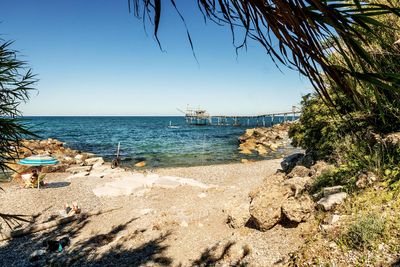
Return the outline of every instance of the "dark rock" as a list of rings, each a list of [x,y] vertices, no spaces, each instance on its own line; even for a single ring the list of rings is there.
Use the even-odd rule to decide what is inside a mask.
[[[281,167],[284,172],[287,173],[291,172],[296,165],[298,165],[298,162],[302,160],[304,157],[304,153],[295,153],[284,158],[282,162],[281,163]]]

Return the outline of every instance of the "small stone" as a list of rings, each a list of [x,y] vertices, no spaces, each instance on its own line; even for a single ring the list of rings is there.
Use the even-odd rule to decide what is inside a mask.
[[[248,163],[250,161],[247,159],[241,159],[241,163]]]
[[[334,242],[330,242],[329,245],[329,247],[333,249],[337,248],[337,244]]]
[[[144,161],[140,161],[142,162],[139,162],[133,165],[136,167],[142,167],[146,166],[146,162]]]
[[[83,155],[81,154],[79,154],[75,156],[75,159],[81,161],[82,161],[83,157]]]
[[[188,227],[188,224],[185,220],[181,222],[180,225],[182,227]]]
[[[38,261],[42,256],[46,254],[46,250],[42,249],[38,250],[37,250],[32,253],[29,257],[29,261],[31,262]]]
[[[207,194],[203,192],[203,193],[198,194],[198,197],[200,198],[204,198],[208,195]]]

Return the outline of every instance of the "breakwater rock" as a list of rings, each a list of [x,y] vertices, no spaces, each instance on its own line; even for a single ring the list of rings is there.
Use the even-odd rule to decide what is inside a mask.
[[[40,172],[46,173],[53,172],[64,172],[69,168],[75,166],[90,166],[96,164],[103,164],[104,160],[98,157],[94,158],[95,154],[83,152],[65,147],[64,143],[58,140],[49,138],[45,140],[23,140],[18,148],[16,146],[16,157],[22,159],[34,155],[47,155],[56,158],[59,162],[58,164],[49,166],[44,166]],[[12,170],[16,171],[14,177],[27,170],[29,166],[18,165],[17,162],[8,165]]]
[[[286,122],[270,127],[263,127],[257,128],[247,129],[245,133],[239,137],[239,149],[241,154],[250,154],[257,153],[262,156],[266,155],[270,152],[276,151],[277,149],[286,145],[290,144],[290,140],[288,136],[288,132],[291,122]]]

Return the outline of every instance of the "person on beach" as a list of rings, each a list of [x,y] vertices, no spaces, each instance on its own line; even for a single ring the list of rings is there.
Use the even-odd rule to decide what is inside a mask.
[[[24,188],[34,188],[38,186],[38,182],[39,184],[39,186],[44,186],[45,184],[43,180],[44,176],[45,175],[39,176],[39,173],[37,169],[33,169],[30,173],[27,173],[21,174],[21,177],[24,182]]]
[[[30,179],[31,183],[33,186],[37,185],[39,177],[38,173],[36,169],[34,169],[33,168],[31,177]]]

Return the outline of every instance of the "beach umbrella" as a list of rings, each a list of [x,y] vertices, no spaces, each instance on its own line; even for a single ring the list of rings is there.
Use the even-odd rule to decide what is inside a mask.
[[[37,166],[39,167],[49,165],[54,165],[58,163],[58,160],[50,156],[44,155],[35,155],[23,159],[18,162],[18,164],[22,165],[33,166]],[[38,187],[39,189],[40,180],[38,177]]]
[[[35,155],[23,159],[19,161],[19,164],[22,165],[35,166],[39,166],[54,165],[58,163],[58,160],[50,156],[44,155]]]

